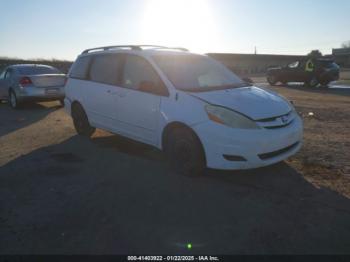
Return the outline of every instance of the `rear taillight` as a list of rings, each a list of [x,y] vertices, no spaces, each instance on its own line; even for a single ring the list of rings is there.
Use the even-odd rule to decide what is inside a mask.
[[[22,77],[20,80],[20,85],[24,86],[32,84],[32,82],[30,78],[28,77]]]
[[[69,78],[65,77],[64,82],[64,86],[66,86],[68,79]]]

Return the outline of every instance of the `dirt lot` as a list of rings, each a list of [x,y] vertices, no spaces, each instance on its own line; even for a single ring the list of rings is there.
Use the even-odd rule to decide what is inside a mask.
[[[99,130],[91,140],[78,137],[75,133],[70,119],[55,102],[29,106],[22,110],[13,111],[5,104],[0,104],[0,254],[141,254],[189,254],[193,253],[228,254],[350,254],[350,138],[350,90],[311,90],[293,86],[272,88],[293,101],[305,120],[305,145],[299,154],[284,163],[265,168],[241,172],[223,172],[210,170],[201,178],[187,178],[174,173],[167,164],[161,152],[144,145]],[[192,251],[186,249],[186,243],[193,243]]]
[[[316,186],[320,186],[327,187],[342,194],[350,199],[350,96],[350,90],[333,89],[325,90],[321,89],[310,91],[310,89],[297,86],[289,86],[288,88],[280,87],[274,87],[275,91],[279,92],[293,101],[299,113],[303,117],[305,130],[304,137],[304,145],[302,150],[294,157],[288,160],[287,163],[301,173],[305,178]]]

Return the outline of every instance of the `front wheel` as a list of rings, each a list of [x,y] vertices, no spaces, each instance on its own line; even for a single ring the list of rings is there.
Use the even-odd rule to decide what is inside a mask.
[[[172,165],[178,172],[187,176],[199,176],[203,174],[205,169],[206,164],[204,152],[201,143],[195,134],[190,129],[184,128],[177,128],[172,130],[171,130],[166,140],[165,151],[169,160]]]
[[[325,81],[321,81],[320,83],[322,87],[327,88],[329,85],[330,81],[329,81],[323,80]]]
[[[95,132],[95,128],[91,126],[89,122],[86,114],[84,110],[81,105],[77,104],[75,105],[74,105],[72,109],[72,113],[73,123],[76,130],[78,134],[82,136],[91,137],[94,132]]]

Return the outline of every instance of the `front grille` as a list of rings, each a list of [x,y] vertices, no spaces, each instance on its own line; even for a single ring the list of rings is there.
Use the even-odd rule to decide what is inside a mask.
[[[256,120],[256,123],[261,127],[267,129],[274,129],[283,128],[289,125],[293,122],[295,118],[295,114],[292,112],[287,113],[287,114],[275,117],[263,119]]]
[[[260,154],[259,157],[261,160],[265,160],[276,157],[285,153],[293,149],[298,146],[299,142],[297,142],[287,147],[276,151],[263,154]]]
[[[290,125],[293,121],[290,122],[284,125],[272,126],[266,126],[263,128],[268,129],[276,129],[283,128]]]

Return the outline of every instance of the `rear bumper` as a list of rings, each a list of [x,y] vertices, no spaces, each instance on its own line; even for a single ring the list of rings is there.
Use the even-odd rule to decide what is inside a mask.
[[[19,88],[16,93],[16,94],[18,101],[22,102],[29,101],[50,101],[64,99],[65,96],[64,87],[60,86],[61,87],[51,87],[45,88],[31,87]]]

